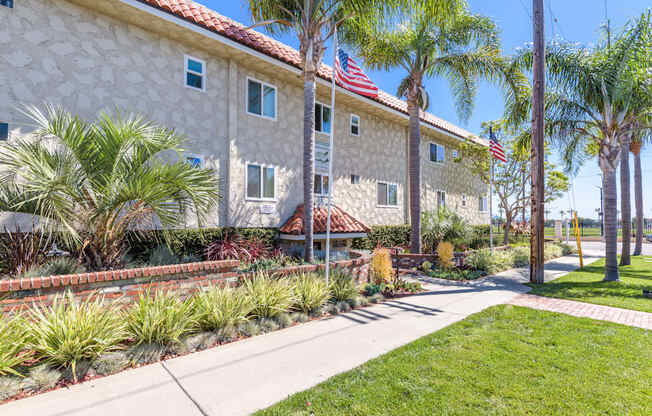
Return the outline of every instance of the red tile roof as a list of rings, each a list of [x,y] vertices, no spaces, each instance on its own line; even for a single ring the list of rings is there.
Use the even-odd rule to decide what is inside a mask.
[[[369,227],[334,205],[331,210],[331,233],[366,233],[370,231]],[[304,235],[304,224],[303,220],[304,214],[304,204],[299,204],[296,209],[295,213],[287,220],[285,224],[281,226],[280,231],[283,234]],[[319,234],[326,233],[327,211],[326,207],[314,207],[314,215],[313,219],[314,227],[314,233]]]
[[[245,26],[191,0],[139,0],[140,2],[169,13],[223,36],[257,51],[300,69],[301,65],[300,55],[295,49],[254,30],[247,30]],[[468,138],[478,143],[487,145],[486,141],[455,125],[430,113],[424,113],[421,120],[430,125],[444,130],[461,138]],[[407,102],[380,90],[377,102],[407,115]],[[318,76],[330,82],[332,71],[330,66],[322,64],[318,72]]]

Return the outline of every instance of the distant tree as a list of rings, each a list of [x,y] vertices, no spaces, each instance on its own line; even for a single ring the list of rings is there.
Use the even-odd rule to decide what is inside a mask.
[[[502,139],[502,144],[506,151],[507,159],[506,164],[495,160],[494,167],[494,176],[493,185],[494,193],[499,200],[500,208],[505,214],[504,237],[504,244],[509,244],[509,233],[512,223],[520,211],[527,208],[530,202],[528,189],[529,181],[529,175],[523,176],[522,171],[529,171],[529,154],[520,148],[514,138]],[[462,148],[461,155],[461,160],[468,163],[472,173],[477,176],[486,184],[491,184],[490,175],[491,155],[486,147],[466,143]],[[556,169],[553,164],[546,161],[545,203],[549,203],[559,198],[568,190],[569,182],[567,175]],[[483,131],[488,131],[489,124],[498,129],[498,124],[483,123]]]

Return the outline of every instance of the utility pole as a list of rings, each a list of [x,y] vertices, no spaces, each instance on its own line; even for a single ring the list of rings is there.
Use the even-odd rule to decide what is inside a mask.
[[[544,0],[533,0],[533,29],[534,45],[533,76],[532,125],[531,156],[531,224],[530,283],[544,283],[544,167],[544,103],[545,81],[545,44],[544,21]]]

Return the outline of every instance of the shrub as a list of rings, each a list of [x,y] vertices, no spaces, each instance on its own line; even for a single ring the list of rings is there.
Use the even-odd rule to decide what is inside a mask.
[[[409,245],[410,241],[410,225],[390,225],[386,226],[372,226],[370,232],[367,233],[367,238],[353,239],[353,248],[358,249],[371,250],[376,247],[404,247]]]
[[[529,246],[518,246],[511,249],[513,257],[513,265],[516,267],[525,267],[529,265],[530,255],[530,250]]]
[[[84,273],[86,272],[85,267],[76,260],[69,257],[59,257],[48,261],[40,266],[35,267],[29,270],[25,275],[25,277],[36,277],[56,275],[62,275]]]
[[[149,344],[155,344],[162,346],[179,343],[182,337],[194,331],[198,325],[193,309],[193,304],[191,300],[183,301],[169,292],[159,292],[153,295],[147,292],[140,295],[138,301],[124,313],[124,319],[129,336],[134,340],[136,345]]]
[[[475,270],[481,270],[491,274],[497,273],[508,269],[512,267],[514,261],[510,250],[496,250],[492,256],[491,252],[487,249],[473,251],[467,258],[467,264]]]
[[[251,314],[258,318],[272,318],[283,312],[287,312],[294,302],[294,289],[289,285],[287,280],[282,280],[274,279],[264,272],[259,272],[249,279],[245,279],[243,287],[246,293],[251,299],[253,306]]]
[[[278,330],[280,327],[278,323],[275,319],[267,318],[263,318],[258,321],[260,322],[259,323],[260,327],[263,332],[272,332]]]
[[[69,291],[65,296],[56,296],[51,307],[44,309],[36,308],[30,309],[26,326],[31,349],[35,351],[38,356],[53,366],[69,368],[76,382],[77,376],[77,365],[81,360],[88,361],[95,359],[106,352],[116,349],[119,343],[125,339],[125,327],[115,304],[103,305],[103,300],[100,296],[84,301],[77,301]]]
[[[391,281],[393,272],[390,253],[388,249],[378,248],[373,252],[372,261],[370,267],[371,278],[376,284],[386,283]]]
[[[330,292],[328,286],[323,278],[318,275],[310,273],[302,273],[294,281],[294,289],[295,299],[294,308],[297,310],[307,314],[313,313],[321,308],[328,300],[330,296]]]
[[[33,268],[40,263],[49,242],[41,233],[34,232],[30,233],[17,231],[11,232],[5,226],[4,233],[0,239],[0,257],[6,264],[4,265],[9,273],[13,275],[20,275]]]
[[[426,272],[432,269],[432,263],[428,261],[424,261],[421,266],[422,270]]]
[[[196,317],[201,329],[214,331],[226,328],[234,328],[248,320],[247,316],[251,311],[253,307],[251,299],[240,289],[213,287],[206,291],[200,293],[193,300]]]
[[[381,293],[384,289],[384,285],[381,284],[369,283],[364,286],[364,292],[365,296],[371,296],[377,293]]]
[[[254,336],[255,336],[261,333],[261,329],[259,324],[257,321],[251,320],[250,320],[239,326],[239,332],[245,336],[249,337]]]
[[[562,243],[558,245],[560,246],[562,250],[562,254],[565,256],[572,254],[574,254],[577,250],[576,248],[570,245],[565,243]]]
[[[440,267],[446,269],[451,269],[454,265],[453,261],[454,255],[454,248],[452,244],[448,242],[444,241],[439,244],[437,248],[438,260]]]
[[[544,258],[546,261],[560,257],[563,255],[563,249],[559,245],[553,244],[545,244],[544,249]]]
[[[62,376],[61,372],[57,370],[52,368],[48,364],[43,364],[30,368],[29,375],[29,379],[31,380],[33,387],[39,390],[47,390],[55,387],[56,383],[60,380]]]
[[[264,241],[255,238],[251,239],[246,239],[238,234],[231,234],[227,233],[223,239],[214,242],[208,245],[205,253],[208,260],[222,260],[233,259],[244,262],[250,262],[269,257],[272,253],[271,247],[267,245]]]
[[[293,321],[298,323],[302,323],[306,322],[310,320],[310,316],[307,314],[299,312],[296,312],[292,314],[291,317]]]
[[[358,296],[358,290],[355,282],[352,276],[342,269],[340,268],[335,268],[331,274],[330,290],[331,294],[331,299],[337,302],[345,302]]]
[[[19,315],[12,318],[6,317],[0,314],[0,377],[8,374],[19,375],[19,373],[14,369],[23,363],[31,357],[25,350],[26,345],[25,340],[24,326],[25,322]]]

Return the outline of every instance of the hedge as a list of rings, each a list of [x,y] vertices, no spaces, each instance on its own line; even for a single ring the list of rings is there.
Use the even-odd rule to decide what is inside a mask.
[[[204,250],[210,242],[222,239],[227,233],[239,235],[246,239],[257,238],[262,240],[271,246],[275,246],[278,238],[278,230],[274,228],[249,228],[215,227],[217,228],[193,229],[180,229],[170,230],[170,247],[175,254],[180,256],[184,255],[204,258]],[[144,260],[148,258],[151,251],[159,245],[164,243],[163,230],[151,230],[143,233],[129,232],[127,236],[127,240],[129,247],[128,254],[135,259]],[[75,249],[65,244],[63,233],[55,233],[53,240],[59,248],[74,253]],[[0,238],[6,238],[5,233],[0,233]]]
[[[372,250],[379,244],[384,247],[407,246],[409,245],[410,237],[410,224],[405,225],[394,225],[372,226],[371,229],[366,238],[357,238],[353,240],[352,248],[357,249]]]

